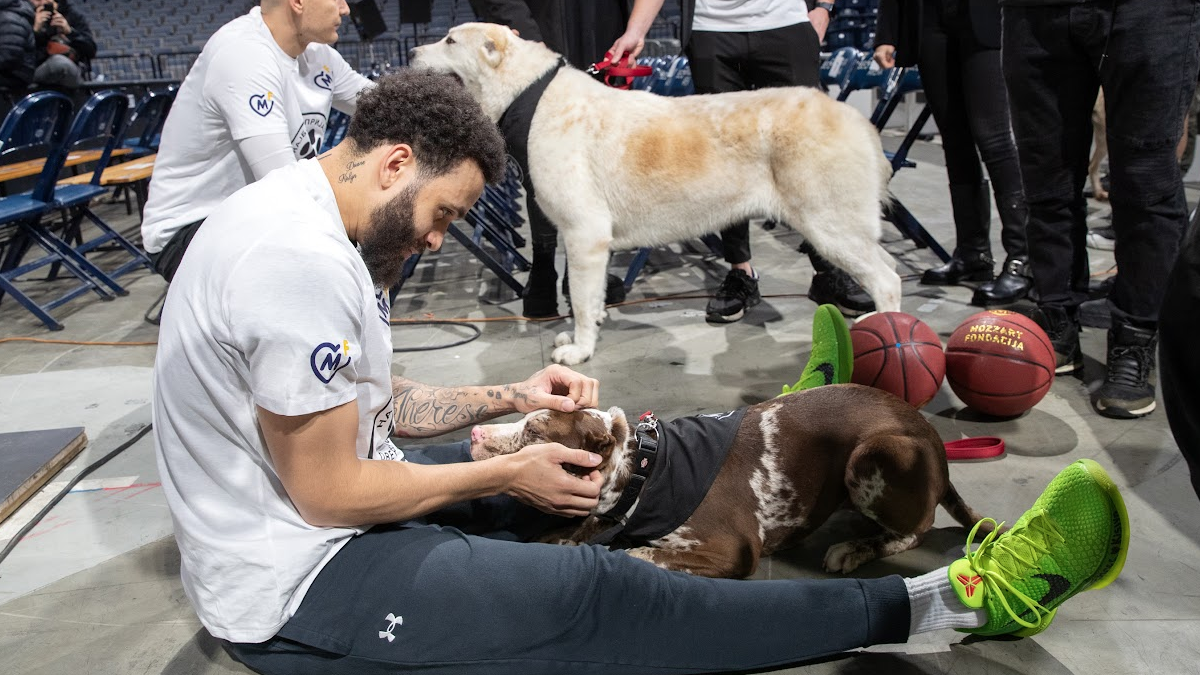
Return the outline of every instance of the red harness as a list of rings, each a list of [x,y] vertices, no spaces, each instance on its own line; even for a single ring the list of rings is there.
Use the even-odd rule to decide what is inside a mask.
[[[602,77],[605,84],[611,87],[624,90],[630,89],[634,78],[647,76],[653,74],[653,69],[649,66],[636,65],[631,67],[611,63],[611,52],[606,52],[605,59],[592,65],[585,71],[594,76]],[[628,53],[621,58],[623,62]]]

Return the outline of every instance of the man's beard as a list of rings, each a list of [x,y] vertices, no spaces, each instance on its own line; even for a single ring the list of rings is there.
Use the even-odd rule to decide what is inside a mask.
[[[366,235],[358,242],[361,254],[373,282],[385,288],[391,288],[399,281],[404,261],[411,255],[422,252],[426,247],[423,237],[417,237],[414,217],[416,196],[425,181],[412,181],[402,192],[370,214]]]

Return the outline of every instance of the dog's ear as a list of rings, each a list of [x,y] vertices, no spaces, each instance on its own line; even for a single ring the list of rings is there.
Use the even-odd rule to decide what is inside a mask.
[[[629,429],[626,415],[622,409],[614,406],[609,409],[608,412],[612,421],[610,431],[613,438],[615,446],[624,445],[627,441],[629,433]]]
[[[493,69],[498,67],[505,58],[511,33],[512,32],[506,29],[489,31],[481,49],[483,59]]]

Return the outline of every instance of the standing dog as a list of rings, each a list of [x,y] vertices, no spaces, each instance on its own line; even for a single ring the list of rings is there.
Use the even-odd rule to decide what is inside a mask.
[[[917,547],[934,522],[935,510],[940,503],[963,527],[973,527],[980,519],[950,484],[944,446],[937,433],[916,409],[882,390],[849,384],[825,386],[795,393],[732,412],[683,418],[667,423],[641,423],[637,434],[620,408],[572,412],[534,411],[515,423],[478,426],[472,430],[471,455],[477,460],[518,451],[531,443],[554,442],[600,454],[602,483],[599,505],[592,515],[543,539],[555,543],[610,543],[663,568],[714,577],[742,577],[753,574],[761,557],[793,545],[818,528],[839,508],[851,507],[882,526],[882,535],[835,545],[828,550],[823,561],[827,570],[847,573],[866,562]]]
[[[543,45],[523,40],[505,27],[489,24],[466,24],[453,28],[442,41],[410,51],[410,65],[456,75],[495,121],[500,119],[517,98],[546,76],[551,77],[532,115],[528,136],[529,168],[540,206],[562,234],[568,257],[575,332],[559,334],[552,357],[557,363],[578,364],[592,356],[604,310],[605,274],[610,250],[659,245],[719,231],[743,218],[760,216],[788,222],[831,263],[849,273],[871,295],[880,311],[900,310],[901,283],[892,258],[880,245],[880,209],[891,173],[875,129],[858,111],[812,88],[798,87],[672,98],[638,91],[618,91],[569,66]]]

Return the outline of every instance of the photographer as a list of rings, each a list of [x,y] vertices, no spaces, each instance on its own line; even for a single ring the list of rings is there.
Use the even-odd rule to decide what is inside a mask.
[[[69,6],[67,0],[30,0],[35,8],[34,24],[35,44],[38,65],[33,77],[35,84],[68,90],[78,88],[82,81],[82,74],[86,63],[95,56],[97,49],[88,24],[81,14]]]

